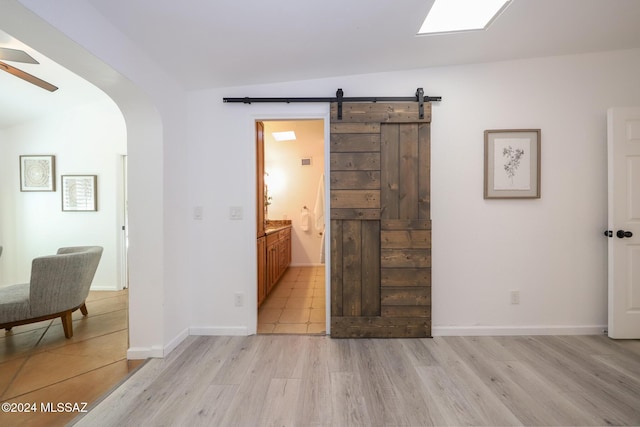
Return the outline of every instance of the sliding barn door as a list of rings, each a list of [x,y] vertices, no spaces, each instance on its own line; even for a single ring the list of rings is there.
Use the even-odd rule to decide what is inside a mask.
[[[430,209],[430,131],[431,105],[425,102],[424,119],[419,119],[418,103],[344,103],[342,107],[342,120],[337,119],[337,103],[331,105],[330,190],[331,234],[331,337],[431,337],[431,232]]]

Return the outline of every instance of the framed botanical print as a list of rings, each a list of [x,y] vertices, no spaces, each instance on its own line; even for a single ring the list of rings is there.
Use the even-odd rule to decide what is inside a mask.
[[[506,130],[485,130],[484,135],[485,150],[484,167],[484,199],[540,198],[540,156],[541,152],[540,129]]]

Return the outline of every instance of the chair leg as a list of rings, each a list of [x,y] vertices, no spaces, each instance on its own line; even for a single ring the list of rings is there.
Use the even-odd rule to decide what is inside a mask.
[[[84,316],[88,315],[88,311],[86,306],[84,302],[80,307],[80,310],[83,315]]]
[[[66,338],[71,338],[73,335],[72,315],[72,311],[67,311],[61,315],[61,318],[63,326],[64,333]]]

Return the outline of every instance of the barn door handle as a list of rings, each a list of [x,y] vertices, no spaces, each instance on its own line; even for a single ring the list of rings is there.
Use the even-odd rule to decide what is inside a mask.
[[[617,237],[622,239],[623,238],[631,238],[633,235],[634,234],[630,231],[618,230],[616,234]]]

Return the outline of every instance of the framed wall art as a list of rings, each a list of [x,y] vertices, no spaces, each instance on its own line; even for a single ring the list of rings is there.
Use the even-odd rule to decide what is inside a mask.
[[[24,192],[55,191],[55,156],[51,155],[19,155],[20,167],[20,191]]]
[[[62,193],[62,211],[97,211],[97,175],[62,175],[61,179]]]
[[[505,130],[485,130],[484,135],[485,150],[484,167],[484,199],[540,198],[540,175],[541,167],[540,163],[541,143],[540,139],[541,133],[540,129],[529,129]]]

